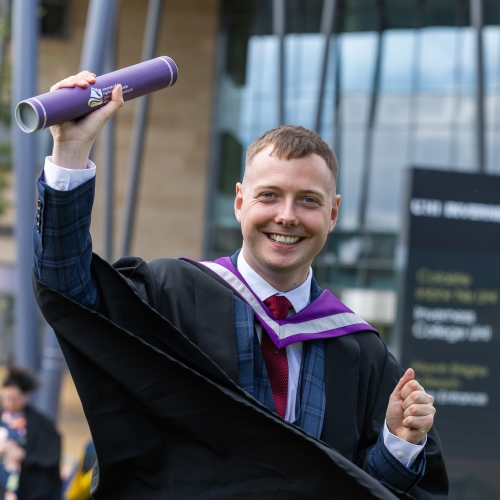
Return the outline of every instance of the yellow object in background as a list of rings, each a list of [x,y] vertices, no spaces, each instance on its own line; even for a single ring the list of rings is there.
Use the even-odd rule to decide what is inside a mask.
[[[91,486],[93,466],[96,461],[95,449],[92,441],[90,441],[86,447],[79,460],[77,466],[68,480],[63,496],[64,500],[91,500],[90,490]]]

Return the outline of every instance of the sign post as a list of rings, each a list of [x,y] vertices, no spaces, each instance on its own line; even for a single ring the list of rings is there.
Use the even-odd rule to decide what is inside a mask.
[[[435,397],[436,421],[450,477],[450,498],[466,498],[469,490],[484,499],[500,498],[500,425],[500,177],[414,168],[410,170],[406,206],[406,221],[400,249],[404,262],[398,328],[402,343],[402,366],[414,368],[419,382]]]

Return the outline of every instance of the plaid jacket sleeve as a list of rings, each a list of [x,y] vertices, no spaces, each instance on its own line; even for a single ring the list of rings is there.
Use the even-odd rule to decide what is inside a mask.
[[[37,211],[33,229],[33,259],[34,273],[42,282],[71,299],[87,307],[96,310],[99,304],[99,299],[97,287],[91,275],[90,267],[92,255],[92,243],[90,233],[91,212],[94,199],[95,182],[94,178],[69,191],[59,191],[52,188],[42,181],[42,174],[38,180],[38,190]]]
[[[397,489],[405,492],[409,491],[424,476],[426,463],[425,456],[425,448],[421,452],[411,468],[407,468],[396,459],[389,451],[386,447],[383,441],[383,432],[381,431],[377,442],[368,455],[366,462],[366,468],[368,473],[374,478],[384,482]]]

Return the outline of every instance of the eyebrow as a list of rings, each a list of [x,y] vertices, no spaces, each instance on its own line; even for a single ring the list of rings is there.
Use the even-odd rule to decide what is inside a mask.
[[[255,191],[259,191],[264,189],[273,190],[282,190],[282,187],[274,185],[258,185],[255,187]],[[302,194],[310,194],[314,195],[318,197],[325,197],[324,193],[311,189],[305,189],[298,191]]]

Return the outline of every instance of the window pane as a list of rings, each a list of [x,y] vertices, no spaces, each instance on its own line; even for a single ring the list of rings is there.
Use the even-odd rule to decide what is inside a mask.
[[[349,126],[354,125],[357,127],[360,125],[366,125],[369,110],[370,98],[367,94],[361,94],[357,95],[345,95],[341,97],[340,112],[341,124]]]
[[[486,168],[487,172],[491,174],[500,175],[500,143],[499,139],[500,133],[500,129],[497,125],[497,127],[491,129],[486,132]]]
[[[397,230],[402,200],[403,180],[403,169],[408,165],[408,131],[384,131],[380,130],[374,133],[373,144],[373,155],[368,198],[368,207],[366,219],[368,227],[373,230]]]
[[[474,134],[474,130],[472,128],[468,130],[460,130],[455,132],[452,143],[450,165],[453,170],[466,171],[477,171],[475,156],[476,150]]]
[[[412,30],[393,30],[384,32],[383,38],[380,89],[382,91],[410,91],[413,86],[412,80],[413,72],[413,61],[415,49],[415,32]]]
[[[340,156],[339,160],[340,164],[338,193],[342,195],[342,200],[339,221],[339,227],[343,229],[354,229],[358,227],[358,215],[360,200],[361,178],[364,146],[365,134],[363,130],[346,131],[342,133],[340,141]]]
[[[462,91],[474,91],[476,84],[476,49],[475,30],[469,26],[458,30],[459,34],[459,39],[458,60],[456,70],[458,74],[458,83]]]
[[[454,112],[457,104],[455,96],[448,94],[437,95],[421,94],[416,97],[417,101],[417,122],[422,125],[446,124],[450,124],[454,116]]]
[[[286,70],[285,85],[285,122],[303,126],[307,128],[312,128],[314,123],[321,71],[325,46],[325,38],[318,34],[307,34],[305,35],[287,35],[285,39],[285,66]]]
[[[500,94],[496,92],[490,92],[485,95],[484,107],[485,115],[485,119],[488,126],[500,123]]]
[[[451,134],[449,129],[438,127],[422,127],[417,132],[415,138],[415,148],[413,160],[413,164],[417,166],[433,168],[449,168],[450,146],[450,139]]]
[[[457,124],[462,125],[471,126],[475,121],[476,104],[475,103],[475,96],[471,94],[467,93],[459,96],[457,100],[457,114],[455,119]]]
[[[411,99],[410,95],[403,95],[383,94],[378,97],[376,121],[377,125],[385,126],[390,125],[401,125],[409,123],[410,119],[410,109]]]
[[[248,46],[247,75],[247,81],[242,93],[241,132],[254,138],[265,131],[278,125],[278,75],[277,71],[278,65],[278,37],[270,36],[255,36],[250,38]]]
[[[363,32],[361,33],[345,33],[339,36],[340,44],[340,55],[341,67],[340,72],[341,90],[345,92],[349,92],[370,91],[373,86],[373,77],[375,66],[375,60],[378,34],[369,32]]]
[[[419,43],[420,45],[420,54],[417,62],[418,80],[418,88],[425,91],[449,91],[454,89],[456,85],[455,70],[457,30],[453,28],[426,28],[420,31]]]
[[[485,85],[486,89],[494,89],[496,90],[500,88],[500,27],[496,26],[486,26],[483,31],[484,62],[485,76]]]

